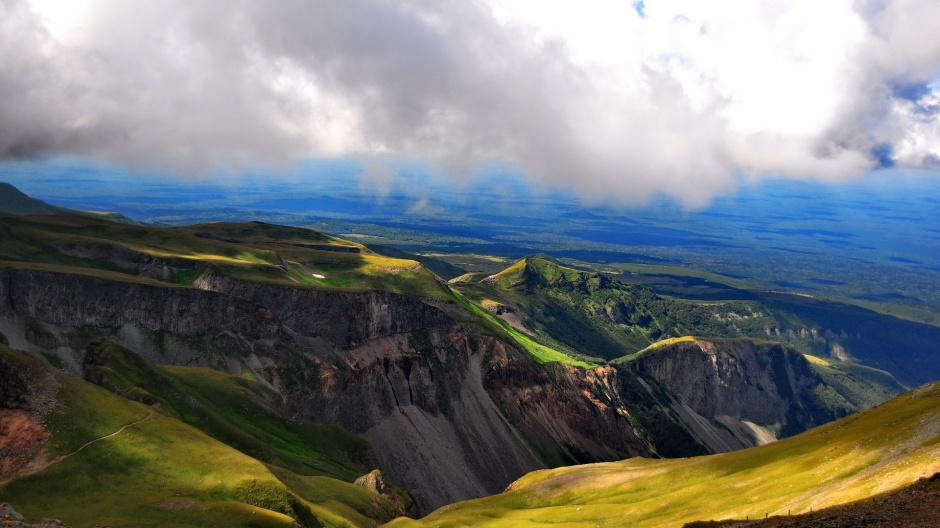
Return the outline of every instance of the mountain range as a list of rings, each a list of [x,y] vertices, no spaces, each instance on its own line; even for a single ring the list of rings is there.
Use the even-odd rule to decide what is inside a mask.
[[[291,526],[375,526],[405,515],[439,525],[538,523],[553,518],[579,523],[661,525],[823,507],[888,491],[940,471],[936,450],[940,405],[935,384],[904,391],[940,377],[940,328],[819,299],[762,291],[749,300],[705,301],[664,296],[593,271],[575,269],[543,256],[528,256],[496,274],[472,273],[450,278],[432,258],[361,244],[302,228],[260,223],[214,223],[177,227],[146,226],[100,215],[66,212],[4,187],[0,193],[0,383],[3,431],[0,498],[31,519],[54,516],[70,526]]]

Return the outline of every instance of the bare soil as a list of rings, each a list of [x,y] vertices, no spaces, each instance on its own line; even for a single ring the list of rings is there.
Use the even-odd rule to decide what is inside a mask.
[[[940,528],[940,472],[929,478],[923,478],[908,486],[895,491],[877,495],[867,499],[810,513],[791,516],[777,516],[750,522],[738,520],[714,521],[703,521],[686,524],[684,528],[850,528],[862,526],[869,528]]]

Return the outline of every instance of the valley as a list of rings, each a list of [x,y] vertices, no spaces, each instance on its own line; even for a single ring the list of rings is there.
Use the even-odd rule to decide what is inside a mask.
[[[0,213],[0,374],[6,430],[0,496],[28,518],[55,517],[70,526],[293,526],[378,526],[402,515],[448,525],[540,522],[576,504],[592,514],[572,514],[571,521],[616,524],[622,514],[609,504],[633,504],[616,493],[639,497],[630,514],[638,522],[675,524],[746,512],[735,493],[714,504],[647,514],[648,505],[716,485],[750,482],[759,489],[753,506],[777,513],[784,506],[832,505],[907,484],[935,468],[935,386],[883,403],[940,376],[940,328],[836,301],[738,286],[736,296],[667,295],[617,273],[533,253],[495,269],[468,273],[436,258],[301,228],[255,221],[156,226],[29,204],[34,214]],[[876,474],[876,459],[884,461],[879,480],[811,479],[793,468],[823,466],[826,437],[844,448],[849,436],[854,434],[863,448],[851,474]],[[899,418],[885,435],[898,450],[864,440],[863,430],[880,431],[888,412]],[[644,475],[642,490],[629,491],[629,475]],[[688,474],[689,487],[676,486],[678,474]],[[748,470],[722,475],[729,463]],[[772,480],[793,469],[792,479]]]
[[[940,512],[940,1],[924,0],[742,2],[633,0],[591,3],[503,0],[435,1],[0,0],[0,528],[319,528],[524,527],[593,528],[830,527],[937,528]]]
[[[768,515],[802,514],[888,491],[934,475],[940,466],[940,414],[938,410],[940,387],[935,382],[877,407],[775,443],[733,453],[675,460],[634,459],[621,462],[570,467],[531,473],[498,495],[445,507],[419,522],[400,520],[390,526],[534,526],[549,523],[576,526],[676,526],[708,519],[761,519]]]

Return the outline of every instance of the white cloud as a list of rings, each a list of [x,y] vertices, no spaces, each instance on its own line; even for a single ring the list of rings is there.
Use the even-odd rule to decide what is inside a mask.
[[[189,173],[263,165],[278,167],[306,157],[366,156],[380,160],[423,160],[456,175],[485,163],[506,163],[549,185],[568,187],[594,199],[638,201],[663,193],[694,207],[732,189],[744,177],[847,178],[874,166],[873,147],[891,144],[896,162],[914,166],[936,163],[940,141],[935,92],[921,90],[916,101],[897,95],[897,85],[920,87],[940,73],[940,4],[929,0],[864,1],[752,0],[648,0],[641,18],[628,1],[598,0],[589,3],[554,0],[484,0],[442,3],[424,0],[271,1],[122,1],[0,0],[0,155],[6,158],[70,153],[156,170]]]

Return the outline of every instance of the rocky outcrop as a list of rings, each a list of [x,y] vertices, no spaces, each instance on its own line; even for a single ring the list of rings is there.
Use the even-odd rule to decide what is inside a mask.
[[[49,436],[39,418],[41,414],[54,406],[53,395],[58,387],[49,377],[40,372],[28,377],[22,367],[3,357],[11,352],[0,344],[0,406],[0,485],[8,479],[18,475],[41,455]]]
[[[669,404],[698,440],[715,452],[728,451],[765,443],[781,436],[788,436],[837,418],[816,405],[813,390],[821,383],[800,354],[779,344],[730,339],[698,340],[675,343],[635,361],[631,366],[640,376],[661,385],[671,396]]]
[[[386,482],[380,470],[376,469],[358,478],[354,482],[355,485],[360,486],[375,492],[389,499],[399,508],[395,515],[396,516],[418,517],[420,513],[411,496],[405,490],[391,486]]]
[[[443,312],[413,297],[383,291],[353,292],[333,292],[288,288],[247,282],[223,277],[205,276],[193,282],[194,287],[249,301],[270,311],[284,327],[294,335],[314,337],[324,341],[331,347],[345,348],[359,345],[369,340],[384,336],[408,333],[421,328],[453,325],[453,319]]]
[[[39,523],[35,524],[27,523],[24,517],[16,511],[13,507],[6,503],[0,503],[0,526],[12,528],[64,528],[65,526],[61,521],[52,519],[42,519]]]
[[[815,423],[787,407],[787,394],[799,399],[810,382],[791,352],[704,341],[690,348],[664,349],[632,365],[582,370],[559,364],[540,365],[495,336],[455,321],[456,305],[384,292],[328,292],[255,283],[203,275],[187,288],[115,274],[83,275],[0,267],[0,329],[13,346],[60,359],[65,369],[80,374],[87,345],[98,336],[115,340],[153,363],[206,366],[238,375],[253,375],[280,393],[283,413],[291,419],[338,424],[370,441],[375,461],[390,482],[410,490],[422,513],[455,501],[496,493],[527,472],[557,464],[614,460],[632,456],[686,456],[707,451],[726,451],[759,442],[753,431],[771,432]],[[0,376],[0,387],[16,385]]]
[[[497,347],[489,364],[485,380],[486,389],[500,405],[509,420],[550,460],[557,464],[568,464],[617,460],[633,456],[656,456],[656,449],[647,437],[638,431],[629,420],[632,403],[624,400],[616,370],[612,366],[583,370],[557,363],[541,365],[514,357],[502,347]]]
[[[37,418],[30,412],[5,408],[0,408],[0,482],[18,474],[32,462],[49,438],[49,434]]]
[[[464,327],[439,307],[419,299],[386,292],[324,292],[243,282],[221,277],[202,277],[190,288],[99,276],[77,275],[34,270],[0,269],[0,324],[14,346],[61,357],[66,368],[79,372],[87,344],[99,335],[116,340],[154,363],[207,366],[240,375],[248,370],[282,394],[284,413],[294,419],[338,424],[370,441],[376,461],[390,481],[409,489],[423,512],[444,504],[498,492],[521,475],[547,465],[537,448],[559,462],[612,459],[651,451],[616,408],[605,402],[604,392],[616,393],[605,376],[566,368],[542,367],[497,339]],[[538,388],[547,374],[551,388]],[[556,398],[565,402],[542,402],[542,398]]]

